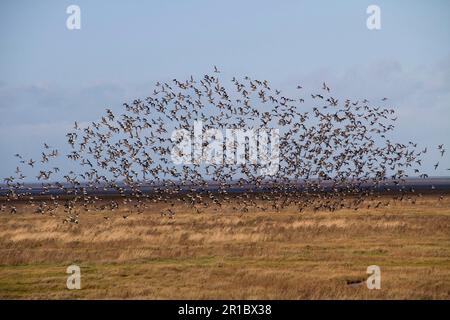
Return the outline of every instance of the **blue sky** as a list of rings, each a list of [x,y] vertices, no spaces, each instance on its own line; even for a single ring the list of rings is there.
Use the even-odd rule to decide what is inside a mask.
[[[400,141],[414,140],[433,149],[442,142],[450,147],[450,40],[450,2],[446,1],[222,1],[47,1],[2,0],[0,7],[0,177],[9,176],[15,168],[16,160],[12,155],[17,152],[29,155],[39,154],[43,140],[58,145],[64,144],[64,135],[75,120],[84,121],[97,120],[107,106],[118,111],[123,102],[150,94],[155,81],[201,75],[212,70],[213,65],[219,66],[225,77],[248,75],[269,80],[279,88],[292,87],[299,83],[316,89],[325,80],[338,95],[353,98],[374,98],[389,97],[399,115],[397,135]],[[426,165],[433,175],[450,175],[446,168],[450,168],[449,151],[444,159],[432,154]],[[366,28],[366,7],[376,3],[381,9],[381,30],[371,31]],[[71,3],[81,7],[81,30],[67,30],[66,25],[66,9]],[[430,169],[436,160],[443,162],[440,170]]]

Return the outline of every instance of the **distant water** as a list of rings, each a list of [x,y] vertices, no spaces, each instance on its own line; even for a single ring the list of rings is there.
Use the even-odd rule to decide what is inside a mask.
[[[434,192],[438,191],[445,192],[450,192],[450,177],[438,177],[425,179],[413,178],[406,179],[398,185],[388,181],[373,190],[381,192],[397,192],[402,189],[409,191],[413,190],[416,192]],[[32,195],[37,195],[41,194],[50,195],[62,195],[67,194],[67,191],[54,187],[43,188],[42,184],[25,184],[23,188],[14,191],[19,194],[28,193]],[[96,195],[119,195],[118,191],[112,188],[102,189],[107,185],[97,185],[98,189],[90,187],[86,184],[82,184],[77,190],[72,188],[68,184],[59,184],[70,190],[72,194],[76,191],[80,196],[79,188],[84,187],[87,194]],[[236,184],[226,190],[230,193],[241,193],[249,191],[264,192],[269,190],[269,186],[256,189],[253,185],[237,186]],[[192,186],[182,187],[179,193],[187,193],[190,189],[194,189],[198,192],[215,192],[219,191],[218,185],[211,182],[208,187]],[[150,194],[158,190],[158,188],[163,188],[163,185],[150,185],[144,183],[139,189],[144,193]],[[8,185],[2,184],[0,187],[0,196],[6,195],[9,191]],[[123,188],[125,194],[131,194],[131,189],[125,185],[117,183]],[[300,183],[290,185],[301,193],[303,185]],[[330,187],[330,183],[324,182],[322,185],[324,191],[328,191]],[[369,188],[363,185],[360,189]]]

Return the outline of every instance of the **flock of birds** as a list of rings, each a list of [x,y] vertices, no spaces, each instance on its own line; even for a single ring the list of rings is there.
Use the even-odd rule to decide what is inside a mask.
[[[398,188],[397,197],[406,200],[416,193],[414,189],[403,187],[401,182],[412,172],[423,179],[428,177],[420,168],[427,148],[419,150],[415,142],[399,143],[389,139],[397,118],[393,109],[373,105],[366,99],[358,101],[342,100],[331,96],[329,87],[326,83],[314,94],[305,94],[301,84],[295,88],[295,98],[284,95],[281,90],[273,89],[268,81],[245,77],[239,80],[233,77],[229,86],[221,85],[219,71],[215,66],[213,74],[205,76],[196,82],[192,76],[184,81],[158,82],[151,96],[145,99],[123,104],[123,113],[117,116],[108,108],[99,121],[83,124],[76,123],[66,135],[69,151],[63,156],[75,163],[67,173],[53,162],[63,153],[45,143],[39,159],[30,159],[16,153],[19,162],[15,174],[4,179],[3,196],[1,211],[17,212],[17,200],[28,201],[38,214],[55,214],[62,206],[67,214],[64,222],[77,223],[80,212],[99,209],[112,212],[125,204],[131,212],[142,213],[155,202],[164,202],[168,204],[160,214],[173,217],[178,203],[188,203],[198,213],[211,206],[218,211],[228,204],[233,210],[244,212],[255,210],[281,210],[289,206],[299,210],[322,210],[333,211],[345,208],[358,209],[366,199],[377,199],[380,188]],[[182,129],[192,131],[194,121],[203,121],[203,130],[220,129],[279,128],[279,169],[271,176],[260,175],[261,163],[249,161],[237,164],[224,163],[202,163],[174,164],[170,157],[175,143],[170,135],[173,130]],[[39,195],[34,192],[35,188],[25,183],[24,166],[37,171],[35,176],[39,183]],[[380,200],[374,207],[388,206],[389,202]],[[440,144],[437,149],[443,157],[446,149]],[[210,142],[201,140],[201,148],[207,148]],[[379,104],[386,105],[386,97]],[[224,149],[234,146],[225,144]]]

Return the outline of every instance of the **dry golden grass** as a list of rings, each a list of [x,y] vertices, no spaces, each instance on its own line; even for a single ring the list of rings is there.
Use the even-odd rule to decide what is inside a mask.
[[[424,196],[414,204],[396,202],[387,208],[373,209],[297,213],[290,209],[279,212],[250,212],[244,215],[233,213],[229,207],[218,212],[211,210],[198,214],[181,205],[176,209],[183,211],[172,219],[158,215],[164,204],[156,204],[146,212],[123,220],[122,213],[96,212],[81,213],[79,225],[62,223],[62,213],[55,217],[36,215],[28,207],[21,207],[18,215],[0,214],[0,298],[53,299],[87,298],[222,299],[450,299],[450,200],[448,195],[440,202],[436,196]],[[347,286],[347,280],[365,279],[368,265],[380,265],[382,275],[381,290],[368,290],[365,285],[354,288]],[[68,290],[66,286],[66,267],[72,264],[80,265],[82,275],[82,290]]]

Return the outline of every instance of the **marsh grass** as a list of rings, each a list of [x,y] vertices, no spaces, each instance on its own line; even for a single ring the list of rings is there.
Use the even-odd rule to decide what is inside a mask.
[[[251,212],[240,214],[227,207],[218,210],[208,209],[199,215],[180,203],[175,209],[178,213],[173,219],[159,215],[165,204],[155,204],[142,214],[133,213],[126,219],[122,219],[122,211],[111,212],[101,211],[81,213],[79,225],[63,223],[64,214],[58,211],[55,216],[37,215],[27,205],[20,205],[18,215],[2,214],[0,219],[0,299],[73,299],[99,298],[105,299],[296,299],[450,299],[450,200],[447,195],[442,201],[435,196],[423,196],[414,205],[408,202],[391,202],[389,207],[375,209],[343,210],[332,212],[297,212],[292,208],[281,211]],[[367,279],[366,267],[374,264],[380,266],[382,274],[382,290],[368,290],[365,285],[351,287],[347,283]],[[66,290],[66,267],[72,264],[80,265],[82,274],[82,290]]]

